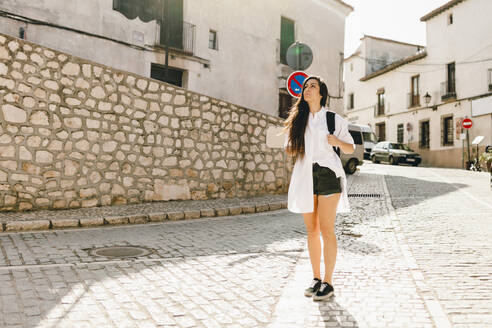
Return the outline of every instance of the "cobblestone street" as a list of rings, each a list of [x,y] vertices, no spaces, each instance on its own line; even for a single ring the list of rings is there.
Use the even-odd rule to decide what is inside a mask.
[[[236,216],[133,225],[0,234],[0,327],[492,327],[492,247],[491,243],[492,195],[488,174],[456,170],[365,163],[356,174],[348,178],[349,194],[360,195],[350,198],[352,213],[337,217],[338,255],[334,281],[336,297],[329,301],[316,303],[302,295],[312,277],[305,241],[305,229],[299,215],[283,210]],[[90,255],[90,250],[99,246],[143,246],[151,251],[150,255],[125,259],[112,259]],[[359,197],[365,194],[379,194],[381,197]]]

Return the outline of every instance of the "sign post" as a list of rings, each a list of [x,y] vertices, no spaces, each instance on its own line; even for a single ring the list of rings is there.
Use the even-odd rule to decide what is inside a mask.
[[[293,69],[297,71],[300,70],[306,70],[311,64],[313,60],[313,53],[308,45],[297,41],[290,46],[287,50],[286,55],[286,60],[288,65]]]
[[[465,169],[470,169],[471,159],[470,148],[469,133],[469,129],[472,127],[473,123],[471,119],[467,118],[465,118],[462,122],[462,127],[467,130],[466,131],[467,146],[468,154],[468,167]]]

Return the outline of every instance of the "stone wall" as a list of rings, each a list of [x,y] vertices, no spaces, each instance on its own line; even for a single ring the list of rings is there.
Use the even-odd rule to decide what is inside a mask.
[[[120,71],[4,35],[0,35],[0,210],[27,210],[45,208],[72,208],[181,199],[201,199],[249,196],[286,191],[291,166],[282,150],[266,148],[266,128],[281,125],[280,119],[150,79]]]

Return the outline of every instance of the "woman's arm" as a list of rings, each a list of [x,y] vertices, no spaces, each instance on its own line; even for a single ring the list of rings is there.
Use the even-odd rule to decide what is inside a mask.
[[[333,146],[338,147],[346,154],[352,154],[355,150],[354,144],[348,143],[343,141],[339,139],[336,136],[329,134],[327,136],[328,143]]]

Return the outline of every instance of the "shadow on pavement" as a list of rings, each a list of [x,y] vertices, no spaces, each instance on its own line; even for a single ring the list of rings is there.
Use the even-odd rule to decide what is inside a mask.
[[[385,175],[386,184],[391,195],[392,204],[395,209],[399,209],[416,205],[424,201],[457,191],[457,188],[463,188],[469,186],[465,184],[451,184],[443,182],[431,181],[421,179],[417,179],[400,176],[390,175]]]
[[[343,307],[336,301],[336,297],[334,297],[329,300],[320,302],[318,304],[321,320],[325,323],[325,327],[353,327],[357,328],[359,325],[355,318],[351,314],[350,312]]]

